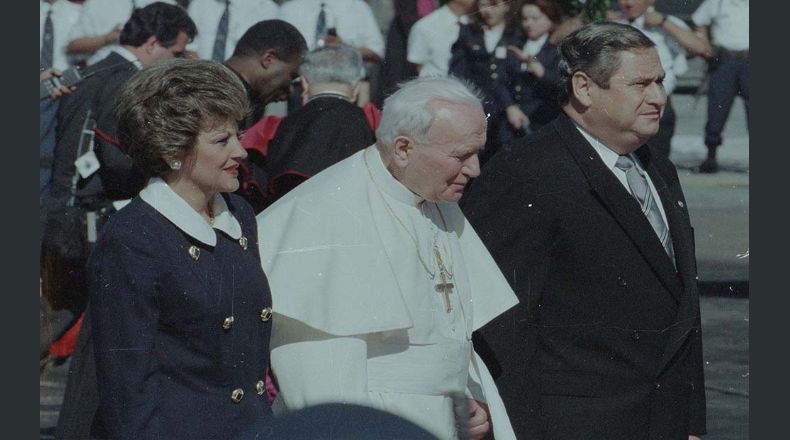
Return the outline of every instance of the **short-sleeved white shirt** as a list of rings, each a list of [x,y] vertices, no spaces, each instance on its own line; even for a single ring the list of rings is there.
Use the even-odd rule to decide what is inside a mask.
[[[309,50],[313,50],[315,46],[316,29],[322,2],[324,5],[327,28],[335,28],[337,35],[344,43],[357,48],[366,47],[382,58],[384,57],[384,39],[370,7],[364,0],[289,0],[280,5],[279,18],[295,26],[305,39]]]
[[[239,39],[250,27],[260,21],[278,18],[278,5],[271,0],[231,0],[229,5],[228,30],[225,47],[225,59],[230,58]],[[225,10],[225,0],[191,0],[188,9],[188,13],[197,26],[198,33],[193,41],[186,47],[196,52],[201,59],[212,59],[214,45],[220,20]]]
[[[69,40],[73,40],[77,38],[98,36],[109,32],[118,25],[124,25],[131,15],[134,6],[141,8],[157,1],[175,5],[175,0],[86,0],[83,5],[80,17],[72,29]],[[119,45],[111,44],[101,48],[88,58],[87,65],[92,64],[104,58]]]
[[[408,40],[407,58],[409,62],[421,65],[420,77],[435,76],[448,76],[449,63],[451,56],[451,49],[454,42],[458,39],[460,28],[459,23],[468,23],[468,17],[464,16],[458,17],[445,5],[417,21],[411,29]]]
[[[79,18],[82,6],[78,4],[65,0],[59,0],[52,4],[46,1],[40,0],[40,42],[39,51],[42,48],[45,22],[47,14],[51,10],[51,18],[53,29],[53,67],[62,71],[68,68],[73,62],[72,58],[67,55],[67,47],[70,40],[69,36],[71,29],[75,24]]]
[[[717,45],[730,50],[749,50],[749,0],[705,0],[691,16],[693,22],[698,26],[709,26],[712,42]]]

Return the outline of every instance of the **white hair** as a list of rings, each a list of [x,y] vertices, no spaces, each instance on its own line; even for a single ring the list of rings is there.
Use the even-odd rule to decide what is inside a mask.
[[[365,70],[362,58],[358,50],[346,44],[332,44],[310,51],[305,57],[299,69],[299,73],[311,84],[315,84],[333,82],[345,84],[354,87],[365,75]]]
[[[417,142],[425,142],[427,138],[427,133],[433,122],[436,115],[436,107],[427,105],[433,101],[442,101],[454,104],[467,105],[482,109],[480,91],[473,85],[465,81],[451,76],[452,77],[431,77],[419,78],[400,84],[398,90],[384,101],[381,121],[376,133],[379,147],[390,148],[398,136],[406,136]]]

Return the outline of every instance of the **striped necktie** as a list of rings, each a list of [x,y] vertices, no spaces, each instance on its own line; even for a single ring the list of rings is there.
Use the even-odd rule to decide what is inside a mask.
[[[52,18],[51,19],[52,10],[50,9],[47,13],[46,19],[45,19],[40,56],[40,68],[49,68],[53,66],[54,50],[54,34]]]
[[[647,218],[661,242],[662,245],[669,256],[674,262],[674,252],[668,227],[665,223],[661,215],[657,202],[650,189],[646,178],[637,167],[631,157],[627,156],[620,156],[615,165],[618,169],[623,170],[626,174],[627,182],[632,194],[640,205],[642,212]]]
[[[225,0],[225,8],[218,25],[213,51],[211,59],[220,63],[225,61],[225,49],[229,24],[229,6],[230,0]]]

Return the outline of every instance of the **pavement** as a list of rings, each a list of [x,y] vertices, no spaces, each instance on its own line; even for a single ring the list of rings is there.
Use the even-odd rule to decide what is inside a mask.
[[[677,117],[676,133],[672,140],[672,150],[670,158],[676,165],[686,198],[692,224],[695,229],[698,270],[701,284],[732,282],[734,290],[748,280],[749,244],[748,235],[749,201],[749,139],[744,108],[740,99],[736,100],[723,134],[724,141],[717,154],[721,170],[714,174],[700,174],[693,169],[706,158],[707,150],[703,142],[703,129],[706,117],[706,98],[697,99],[690,95],[676,95],[672,98]],[[739,296],[748,295],[748,287],[746,292],[730,292]],[[728,292],[716,292],[726,296]]]
[[[701,308],[708,420],[708,433],[705,440],[748,440],[749,368],[749,312],[748,285],[749,243],[749,140],[743,103],[738,99],[735,103],[724,132],[724,142],[719,151],[720,172],[715,174],[700,174],[694,169],[705,157],[707,151],[703,143],[703,131],[706,115],[706,97],[697,99],[690,95],[674,95],[673,104],[678,118],[670,158],[677,166],[695,232],[701,299]],[[59,366],[47,363],[40,376],[40,417],[41,439],[51,439],[64,389],[68,367],[68,362]]]

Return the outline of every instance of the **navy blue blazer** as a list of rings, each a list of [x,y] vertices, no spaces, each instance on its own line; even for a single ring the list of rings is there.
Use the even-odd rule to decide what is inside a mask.
[[[216,247],[208,246],[186,234],[139,197],[112,217],[103,230],[89,261],[92,325],[101,411],[110,439],[233,439],[241,432],[268,423],[271,411],[263,385],[268,364],[271,327],[270,311],[271,295],[259,259],[255,218],[251,207],[239,197],[231,194],[225,197],[229,210],[239,222],[246,241],[233,239],[218,230]]]
[[[452,47],[452,54],[449,66],[449,73],[469,81],[479,88],[485,96],[483,104],[484,111],[493,118],[503,118],[502,114],[507,107],[515,103],[511,93],[513,79],[508,75],[508,58],[514,58],[505,50],[508,45],[517,44],[515,34],[505,32],[497,45],[499,52],[504,54],[504,57],[496,58],[497,50],[487,52],[484,39],[484,32],[481,28],[470,25],[461,25],[458,38]]]
[[[511,63],[508,68],[508,75],[513,78],[510,82],[512,97],[521,109],[530,119],[530,130],[535,131],[555,118],[562,112],[557,100],[559,69],[558,67],[560,56],[557,46],[547,40],[535,56],[545,69],[544,77],[538,78],[528,71],[521,71],[521,62],[514,57],[509,58]],[[526,37],[520,36],[517,47],[522,48],[526,42]]]

